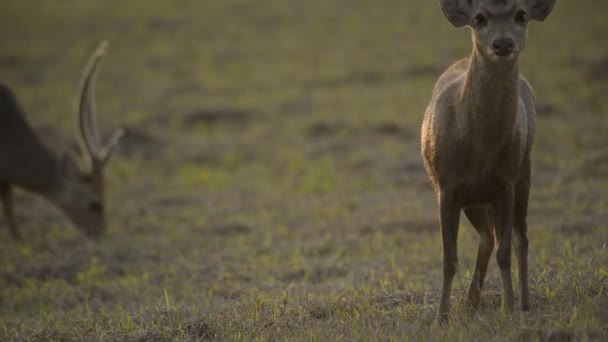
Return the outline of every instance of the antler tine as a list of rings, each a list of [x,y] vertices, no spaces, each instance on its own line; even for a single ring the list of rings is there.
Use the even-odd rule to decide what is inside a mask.
[[[107,162],[110,158],[116,146],[125,133],[125,130],[122,128],[116,130],[103,148],[100,154],[101,156],[101,165],[103,168]]]
[[[100,142],[96,119],[94,90],[97,71],[100,59],[105,53],[105,51],[109,45],[107,41],[102,41],[91,55],[84,69],[81,81],[78,100],[78,114],[77,112],[80,142],[83,156],[93,169],[94,170],[102,166],[104,158],[104,150]]]

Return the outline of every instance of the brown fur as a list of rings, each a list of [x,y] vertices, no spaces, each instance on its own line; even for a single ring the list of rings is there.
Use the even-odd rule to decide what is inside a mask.
[[[529,295],[527,271],[528,240],[526,219],[530,179],[530,155],[535,133],[535,106],[534,93],[526,80],[519,75],[518,55],[525,45],[526,23],[517,23],[512,17],[524,10],[531,19],[541,20],[548,15],[533,17],[533,5],[546,6],[550,12],[555,2],[550,0],[515,0],[498,2],[494,1],[439,0],[445,15],[454,26],[470,25],[472,29],[473,49],[471,56],[452,65],[437,81],[424,117],[421,135],[421,150],[425,167],[438,198],[444,257],[444,279],[438,315],[438,322],[447,323],[452,282],[457,268],[457,240],[460,210],[464,209],[465,214],[480,235],[480,242],[475,270],[466,301],[475,309],[479,307],[481,290],[494,244],[497,245],[497,259],[503,284],[503,309],[512,310],[514,299],[510,269],[512,240],[519,261],[520,303],[524,310],[529,309]],[[501,57],[492,52],[494,41],[505,38],[515,41],[511,55]],[[501,15],[483,17],[484,11],[490,10]],[[475,21],[480,12],[485,21]]]

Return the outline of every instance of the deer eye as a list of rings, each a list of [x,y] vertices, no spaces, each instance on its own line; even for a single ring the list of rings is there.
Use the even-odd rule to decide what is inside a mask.
[[[103,205],[99,202],[94,201],[89,203],[89,209],[95,212],[102,212],[103,209]]]
[[[474,18],[474,23],[476,27],[481,28],[486,26],[487,22],[487,20],[485,16],[481,14],[477,14]]]
[[[527,13],[523,11],[519,11],[516,13],[515,20],[516,22],[520,24],[522,24],[526,22],[527,18]]]

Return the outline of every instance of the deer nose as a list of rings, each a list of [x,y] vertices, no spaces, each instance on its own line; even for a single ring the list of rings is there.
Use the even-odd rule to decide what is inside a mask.
[[[493,44],[494,52],[499,56],[506,56],[512,53],[513,52],[514,44],[512,39],[506,38],[502,38],[504,39],[498,39],[493,42]]]

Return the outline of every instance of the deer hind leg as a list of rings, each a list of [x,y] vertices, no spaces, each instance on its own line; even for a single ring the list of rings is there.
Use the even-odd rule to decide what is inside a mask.
[[[439,205],[441,230],[443,249],[443,283],[437,320],[439,324],[447,324],[449,315],[451,291],[452,284],[457,268],[458,261],[457,254],[457,242],[460,208],[454,203],[453,194],[439,193]]]
[[[20,240],[21,238],[16,222],[14,215],[13,206],[12,190],[9,184],[0,182],[0,198],[2,202],[4,211],[8,224],[9,229],[14,240]]]
[[[528,247],[527,224],[526,220],[530,185],[529,176],[527,179],[521,180],[516,184],[515,195],[514,229],[513,236],[513,245],[518,263],[518,269],[520,293],[520,304],[523,311],[528,311],[530,307],[529,298],[528,267]],[[528,168],[528,177],[529,175],[529,166]]]
[[[480,240],[478,250],[475,268],[466,300],[467,304],[475,310],[478,310],[480,305],[481,292],[486,274],[489,262],[493,249],[494,241],[493,232],[491,224],[492,223],[489,214],[489,209],[486,205],[481,207],[469,207],[464,210],[466,216],[480,236]]]
[[[495,233],[495,237],[497,246],[496,259],[500,270],[503,287],[502,306],[502,311],[512,311],[513,307],[514,299],[511,272],[511,252],[512,236],[514,213],[514,184],[505,182],[501,187],[492,205]]]

